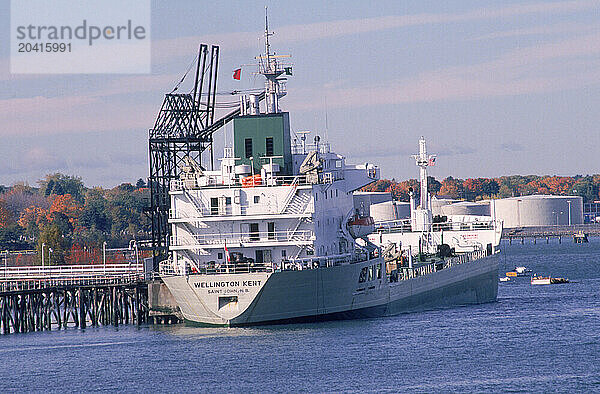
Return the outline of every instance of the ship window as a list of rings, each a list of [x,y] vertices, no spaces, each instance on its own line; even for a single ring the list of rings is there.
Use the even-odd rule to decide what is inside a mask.
[[[284,260],[287,256],[287,251],[284,249],[281,250],[281,255]]]
[[[211,198],[210,201],[210,214],[213,215],[218,215],[218,198]]]
[[[252,157],[253,155],[253,153],[252,138],[246,138],[245,141],[245,157],[248,158]]]
[[[372,265],[368,267],[368,279],[366,280],[370,281],[374,279],[374,265],[373,267]]]
[[[238,308],[238,296],[224,296],[220,297],[219,297],[218,301],[219,305],[219,310],[224,309],[233,310],[237,310]]]
[[[258,196],[254,196],[254,203],[257,204],[260,202],[260,196],[256,195]]]
[[[319,194],[315,193],[315,201],[318,201],[318,195]]]
[[[226,205],[231,205],[231,197],[225,197],[225,201]]]
[[[255,250],[255,262],[258,263],[263,263],[263,250],[257,249],[259,250]]]
[[[251,241],[257,241],[260,239],[259,232],[259,224],[257,223],[250,223],[249,226],[249,237]]]
[[[218,259],[223,259],[223,252],[218,252]]]
[[[335,193],[336,197],[338,197],[338,191],[336,188]]]
[[[359,283],[362,283],[366,281],[367,277],[367,267],[363,267],[361,270],[359,278]]]
[[[266,156],[273,156],[273,137],[267,137],[266,140]]]
[[[267,223],[268,231],[268,239],[272,240],[275,239],[275,223],[273,222],[269,222]]]
[[[381,279],[381,273],[382,269],[381,264],[380,262],[377,266],[377,279]]]

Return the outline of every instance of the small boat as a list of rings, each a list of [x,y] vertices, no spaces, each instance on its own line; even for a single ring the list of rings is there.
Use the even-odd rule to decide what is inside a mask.
[[[588,243],[588,234],[587,234],[582,231],[577,231],[573,236],[574,243]]]
[[[498,279],[501,281],[499,282],[506,282],[510,281],[510,278],[508,277],[502,277]]]
[[[534,285],[547,285],[551,284],[551,277],[533,276],[531,278],[531,284]]]
[[[531,284],[534,285],[545,285],[554,284],[569,283],[569,280],[566,278],[553,278],[549,276],[545,277],[541,276],[532,276],[531,280]]]
[[[506,272],[506,277],[521,277],[530,276],[532,271],[531,270],[526,268],[527,267],[519,266],[521,267],[517,267],[512,271]]]
[[[520,277],[523,276],[528,276],[531,274],[532,270],[527,268],[523,266],[518,266],[520,267],[517,267],[513,270],[518,274],[516,275]]]

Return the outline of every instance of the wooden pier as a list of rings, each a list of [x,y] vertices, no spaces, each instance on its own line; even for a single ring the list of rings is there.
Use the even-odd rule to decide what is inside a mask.
[[[559,243],[562,243],[563,238],[569,239],[573,239],[575,234],[580,233],[590,236],[600,236],[600,224],[581,224],[579,225],[537,226],[533,227],[507,228],[503,230],[502,238],[512,244],[514,240],[524,245],[525,239],[532,239],[534,244],[540,241],[549,243],[549,240],[553,238],[558,239]]]
[[[130,324],[140,324],[148,322],[148,309],[147,286],[145,282],[87,285],[69,285],[55,286],[35,289],[4,291],[0,293],[0,331],[4,334],[58,329],[70,327],[86,328],[88,326]]]
[[[175,323],[180,320],[171,314],[157,312],[151,313],[149,305],[148,276],[141,265],[130,264],[110,265],[43,267],[10,267],[0,268],[0,332],[4,334],[59,329],[70,327],[84,328],[88,326],[155,323]]]

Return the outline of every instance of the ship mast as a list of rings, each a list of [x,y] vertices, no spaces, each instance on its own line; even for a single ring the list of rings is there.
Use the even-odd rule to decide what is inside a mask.
[[[265,89],[266,105],[266,113],[276,113],[280,112],[279,103],[279,99],[286,95],[285,88],[282,82],[286,80],[285,78],[279,78],[286,70],[277,60],[278,57],[290,57],[288,56],[275,56],[275,54],[271,52],[269,38],[275,33],[269,32],[267,7],[265,7],[265,31],[264,35],[265,39],[265,54],[257,57],[259,60],[259,73],[263,75],[266,79]]]
[[[435,162],[436,155],[427,155],[426,144],[425,138],[422,135],[419,141],[419,154],[413,156],[416,162],[416,164],[420,169],[420,208],[424,210],[430,209],[430,202],[428,190],[428,181],[427,166],[433,166]]]
[[[412,156],[420,170],[420,206],[413,211],[411,206],[412,227],[413,231],[423,231],[427,232],[430,230],[432,221],[432,216],[430,204],[430,197],[428,191],[428,180],[427,167],[435,164],[436,155],[429,155],[427,154],[425,138],[422,136],[419,140],[419,153]]]

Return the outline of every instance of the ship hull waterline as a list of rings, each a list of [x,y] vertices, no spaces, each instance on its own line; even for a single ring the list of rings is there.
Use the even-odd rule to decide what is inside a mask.
[[[186,323],[204,326],[246,326],[272,324],[282,324],[382,317],[406,313],[465,305],[489,303],[497,300],[498,282],[498,266],[497,255],[493,255],[399,282],[388,283],[384,271],[381,277],[360,284],[358,280],[361,269],[377,264],[381,258],[361,263],[309,270],[222,275],[163,276],[163,280],[177,301]],[[239,300],[237,307],[227,311],[219,307],[220,298],[237,296]],[[235,283],[241,286],[212,288],[203,287],[202,283],[211,285]],[[260,283],[257,289],[243,288],[246,283]]]

